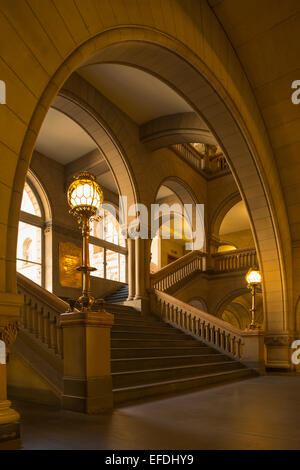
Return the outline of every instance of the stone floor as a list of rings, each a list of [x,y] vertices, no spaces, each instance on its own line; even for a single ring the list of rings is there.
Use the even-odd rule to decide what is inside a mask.
[[[124,407],[116,410],[110,414],[99,416],[91,416],[65,411],[55,411],[49,408],[30,404],[14,403],[22,416],[22,440],[18,443],[4,443],[0,448],[39,449],[150,449],[154,450],[183,449],[189,450],[202,449],[300,449],[300,376],[268,375],[182,395],[170,397]]]

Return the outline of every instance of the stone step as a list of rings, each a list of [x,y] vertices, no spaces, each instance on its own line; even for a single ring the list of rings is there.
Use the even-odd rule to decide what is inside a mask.
[[[224,362],[219,362],[202,364],[198,364],[179,366],[174,367],[153,369],[134,371],[129,371],[112,373],[112,381],[114,389],[151,383],[159,382],[167,380],[176,380],[181,378],[199,376],[212,373],[218,373],[224,371],[229,371],[243,368],[237,361],[226,361]]]
[[[113,328],[118,327],[126,327],[131,329],[142,328],[158,328],[163,330],[178,331],[180,331],[172,327],[166,323],[153,321],[146,321],[139,319],[132,319],[116,318],[115,316],[115,321],[113,327]]]
[[[165,324],[153,315],[143,315],[139,312],[133,309],[131,309],[131,311],[126,312],[121,310],[114,310],[112,306],[111,305],[111,310],[115,311],[113,311],[109,313],[114,313],[115,317],[120,320],[126,320],[139,321],[150,322],[161,323]]]
[[[124,306],[120,304],[104,304],[104,308],[107,312],[112,313],[117,316],[120,316],[120,318],[128,317],[129,318],[137,319],[141,316],[140,313],[131,307]]]
[[[186,365],[210,363],[230,361],[230,358],[220,353],[216,353],[214,354],[191,355],[175,356],[168,356],[164,357],[160,356],[156,357],[138,357],[119,359],[112,359],[111,364],[112,372],[117,372],[134,371],[152,369],[163,368]]]
[[[130,402],[131,401],[143,399],[150,397],[173,393],[177,393],[188,390],[201,388],[220,383],[224,383],[249,378],[255,376],[255,372],[249,369],[243,368],[239,369],[203,375],[196,377],[187,377],[182,379],[165,381],[145,384],[137,386],[124,387],[113,390],[114,404],[119,405]]]
[[[140,358],[157,357],[177,356],[194,355],[199,355],[216,354],[215,350],[199,343],[196,348],[194,344],[192,347],[187,346],[179,347],[166,347],[165,345],[161,346],[153,347],[145,347],[144,341],[142,347],[133,347],[131,342],[131,347],[118,347],[119,342],[116,340],[116,345],[112,347],[111,351],[111,355],[112,359]]]
[[[135,348],[144,347],[152,348],[153,347],[182,347],[187,346],[197,348],[199,345],[197,341],[192,338],[187,336],[183,336],[182,339],[157,339],[159,338],[152,339],[148,339],[144,338],[144,339],[129,338],[119,339],[121,338],[116,339],[112,338],[111,341],[111,345],[113,348],[118,347],[128,348],[129,347]]]
[[[141,317],[139,313],[118,313],[116,313],[112,311],[108,313],[113,313],[116,325],[119,321],[128,321],[136,323],[149,324],[155,324],[160,323],[154,317],[142,316]]]
[[[149,331],[145,328],[140,331],[117,329],[112,329],[111,336],[112,340],[119,339],[151,339],[156,340],[158,339],[163,340],[167,339],[182,340],[180,339],[186,340],[186,335],[179,331],[173,330],[175,331],[162,331],[158,329],[153,331]]]

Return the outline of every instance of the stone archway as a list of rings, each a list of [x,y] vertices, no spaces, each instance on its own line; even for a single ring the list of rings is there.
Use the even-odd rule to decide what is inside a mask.
[[[218,206],[216,210],[212,215],[210,222],[210,230],[211,236],[216,237],[219,235],[220,228],[222,221],[229,210],[233,207],[239,202],[241,201],[241,196],[239,192],[234,192],[236,193],[233,193],[228,197]]]
[[[18,140],[14,148],[19,154],[11,196],[7,221],[5,256],[6,260],[5,291],[15,292],[15,251],[21,192],[37,134],[50,104],[69,75],[84,61],[91,63],[95,61],[121,63],[138,67],[155,75],[169,85],[186,99],[207,124],[226,155],[240,191],[248,209],[255,237],[258,254],[264,277],[264,294],[267,332],[273,335],[286,334],[293,323],[292,316],[288,317],[286,287],[287,270],[286,266],[290,259],[290,250],[288,225],[280,191],[276,170],[272,164],[272,155],[262,122],[249,86],[241,70],[235,60],[236,71],[231,68],[227,71],[221,68],[217,52],[215,64],[206,52],[211,47],[210,40],[206,47],[202,44],[199,50],[201,58],[177,39],[153,29],[134,26],[115,29],[98,34],[90,34],[82,40],[75,52],[59,62],[57,67],[50,71],[50,79],[42,90],[37,91],[40,100],[32,107],[32,115],[29,123],[20,127]],[[224,83],[224,75],[228,75],[228,82]],[[91,54],[98,50],[96,55],[91,59]],[[271,186],[276,187],[276,191],[271,192]],[[288,260],[284,266],[282,259]],[[264,168],[269,171],[267,177]],[[220,48],[221,43],[214,47]],[[236,82],[231,78],[236,76]]]
[[[201,230],[203,234],[203,243],[200,249],[205,251],[206,240],[205,225],[205,218],[206,216],[205,211],[203,214],[203,208],[199,206],[198,212],[196,215],[195,207],[199,202],[196,197],[188,183],[181,178],[171,176],[161,181],[156,191],[155,200],[157,199],[157,195],[160,188],[164,186],[171,190],[178,198],[182,206],[187,205],[191,206],[193,209],[192,213],[189,218],[188,222],[191,228],[192,232],[196,233],[200,226],[197,226],[197,222],[201,224]]]

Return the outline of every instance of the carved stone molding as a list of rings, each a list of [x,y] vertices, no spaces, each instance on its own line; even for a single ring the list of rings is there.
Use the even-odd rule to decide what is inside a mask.
[[[289,347],[293,341],[294,338],[290,335],[286,334],[288,335],[274,335],[266,336],[265,339],[265,344],[268,346],[285,346]]]
[[[20,328],[20,323],[17,321],[9,323],[8,323],[0,328],[0,339],[5,343],[6,347],[7,355],[9,354],[12,346],[16,339],[18,332]]]

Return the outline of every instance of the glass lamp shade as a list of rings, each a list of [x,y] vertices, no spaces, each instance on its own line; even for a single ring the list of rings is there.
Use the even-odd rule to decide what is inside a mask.
[[[260,271],[256,268],[251,268],[248,272],[246,276],[246,280],[249,285],[260,284],[262,279],[262,277]]]
[[[68,189],[68,203],[72,209],[83,207],[95,208],[95,212],[102,205],[103,201],[103,193],[99,185],[96,181],[94,176],[88,172],[81,172],[75,176]]]

